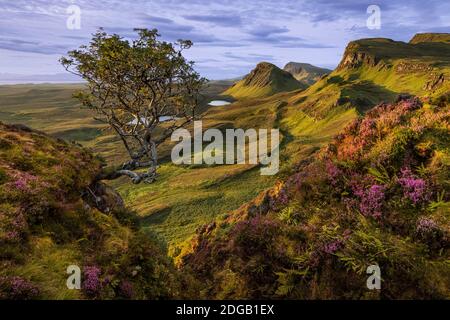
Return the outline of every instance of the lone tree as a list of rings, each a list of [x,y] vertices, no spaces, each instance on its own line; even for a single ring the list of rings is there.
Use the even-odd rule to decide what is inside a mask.
[[[174,130],[184,126],[195,119],[195,111],[198,104],[199,90],[206,80],[193,70],[193,62],[188,61],[182,56],[182,51],[193,46],[191,41],[182,40],[172,43],[158,40],[159,35],[157,30],[135,29],[139,37],[131,42],[115,34],[109,35],[100,29],[93,37],[90,43],[68,53],[68,57],[64,57],[59,60],[67,71],[80,76],[87,81],[87,90],[76,93],[75,97],[81,101],[82,105],[93,110],[97,113],[96,119],[109,125],[121,139],[130,159],[121,166],[104,172],[100,175],[99,180],[117,178],[124,175],[130,177],[133,183],[145,182],[150,183],[155,180],[158,161],[157,147],[169,137]]]

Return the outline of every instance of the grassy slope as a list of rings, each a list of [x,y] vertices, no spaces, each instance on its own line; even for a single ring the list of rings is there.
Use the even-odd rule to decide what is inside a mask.
[[[284,99],[289,105],[282,110],[279,124],[285,136],[292,143],[285,145],[285,153],[291,154],[297,143],[313,146],[315,142],[329,142],[331,135],[338,133],[343,126],[381,101],[392,101],[403,93],[414,94],[428,100],[449,92],[449,45],[442,43],[422,43],[414,45],[383,39],[369,39],[355,42],[350,44],[338,69],[306,90],[284,95]],[[239,287],[246,280],[247,274],[242,275],[239,270],[250,270],[249,278],[258,286],[261,281],[257,275],[253,279],[252,267],[260,265],[261,249],[256,250],[254,256],[242,259],[250,264],[245,266],[239,264],[241,248],[229,256],[238,263],[235,267],[229,259],[230,265],[217,267],[221,270],[213,275],[215,289],[211,289],[219,298],[234,297],[259,297],[261,288]],[[313,224],[325,222],[329,217],[329,213],[324,212],[324,218],[311,213],[320,211],[323,204],[321,197],[330,191],[324,191],[313,198],[315,207],[301,204],[293,209],[286,209],[285,216],[296,215],[295,210],[304,210],[310,217]],[[207,250],[215,250],[214,241],[209,249],[204,241],[209,236],[210,228],[200,230],[193,244],[194,248],[199,245],[198,257],[215,259],[216,253]],[[230,228],[230,219],[226,218],[224,222],[217,222],[222,226],[215,232],[219,233],[218,239],[227,239],[234,234],[226,233]],[[236,212],[236,220],[245,219],[250,213],[246,211],[252,204]],[[302,275],[295,270],[282,276],[284,282],[297,278]],[[206,264],[212,263],[207,260],[203,266],[194,256],[192,262],[201,266],[193,268],[200,273],[207,270]],[[437,286],[434,290],[439,291],[438,295],[446,294],[446,286]],[[314,192],[316,180],[313,176],[308,190]],[[435,83],[436,75],[448,79],[441,83]],[[218,241],[217,247],[219,251],[229,244]],[[440,271],[436,270],[439,275],[433,274],[425,286],[429,285],[434,276],[441,277]],[[416,253],[406,248],[400,248],[412,256]],[[265,292],[263,296],[271,296],[275,292]],[[269,248],[273,248],[274,243],[267,240]],[[244,241],[242,251],[246,250],[248,243]],[[396,144],[389,140],[384,147]],[[265,222],[260,226],[263,233],[271,230],[264,231]],[[261,202],[265,206],[265,201],[258,198],[255,203]],[[427,111],[427,117],[432,118],[432,111]],[[336,209],[331,204],[330,214]],[[439,260],[440,268],[446,264]],[[250,233],[249,237],[260,237]],[[278,238],[276,243],[285,241]],[[405,296],[415,293],[406,292]],[[266,237],[262,232],[261,239]],[[265,268],[263,263],[260,268]]]
[[[262,190],[271,186],[278,177],[266,177],[260,176],[259,168],[250,166],[175,166],[168,162],[161,164],[160,172],[161,178],[153,185],[132,185],[125,178],[112,183],[124,197],[125,202],[141,216],[145,227],[154,230],[163,235],[173,251],[185,240],[189,238],[199,226],[226,212],[237,208],[254,197]],[[237,102],[228,106],[211,108],[204,116],[203,120],[205,129],[209,127],[226,128],[263,128],[282,127],[283,143],[281,175],[290,170],[290,165],[309,155],[316,150],[334,134],[347,121],[340,115],[335,119],[324,119],[319,127],[308,119],[298,119],[282,120],[288,109],[287,104],[282,102],[288,100],[291,94],[280,94],[270,98],[258,100]],[[92,125],[91,115],[85,110],[79,109],[75,103],[65,106],[59,99],[70,100],[72,88],[63,86],[17,86],[0,88],[4,103],[2,109],[9,113],[0,115],[3,121],[16,122],[20,121],[51,133],[60,133],[59,128],[63,128],[64,132],[75,130],[81,123],[82,127]],[[123,148],[114,136],[105,131],[101,135],[86,141],[75,139],[99,153],[110,162],[119,162],[125,159]],[[162,146],[161,154],[166,156],[171,144]],[[44,95],[47,89],[52,92],[44,102],[38,98]],[[27,119],[20,115],[33,112],[33,117]],[[310,128],[304,132],[297,131],[300,125]],[[47,105],[52,106],[51,112],[44,107]],[[209,93],[214,99],[215,90]],[[25,106],[18,111],[20,103]],[[67,139],[71,137],[61,135]]]
[[[186,245],[185,240],[190,238],[194,232],[200,225],[210,222],[213,218],[226,214],[252,199],[261,191],[273,185],[276,180],[285,177],[292,169],[293,165],[308,157],[326,143],[357,115],[354,110],[345,110],[331,114],[327,118],[317,121],[305,115],[297,118],[285,116],[290,113],[290,107],[287,102],[293,93],[282,93],[265,99],[238,101],[228,106],[211,108],[203,117],[204,129],[212,127],[219,128],[280,128],[282,140],[280,157],[281,169],[276,176],[261,176],[258,167],[236,165],[214,166],[176,166],[167,162],[161,165],[160,171],[161,177],[157,183],[149,186],[143,185],[133,186],[123,180],[113,183],[128,204],[143,217],[144,225],[162,234],[169,244],[171,253],[175,255],[180,251],[178,247]]]
[[[298,110],[319,119],[329,114],[332,109],[338,106],[349,109],[354,108],[361,112],[381,101],[393,101],[399,94],[406,93],[424,97],[436,97],[450,90],[450,86],[448,80],[444,84],[431,89],[427,87],[427,83],[432,82],[441,74],[448,79],[450,76],[450,45],[445,43],[427,43],[411,44],[384,39],[368,39],[353,42],[348,45],[342,61],[338,68],[329,75],[304,91],[300,92],[291,99],[290,103]]]
[[[416,100],[402,101],[394,105],[381,105],[350,125],[327,147],[284,183],[261,195],[252,203],[204,228],[200,229],[191,244],[192,253],[183,253],[181,265],[187,270],[192,270],[205,284],[204,297],[219,299],[251,299],[274,298],[301,299],[448,299],[450,295],[449,237],[450,233],[449,214],[450,203],[449,164],[450,141],[449,130],[449,99],[445,101],[423,105]],[[382,290],[368,290],[366,268],[374,263],[381,267]]]
[[[79,298],[79,292],[75,291],[64,290],[65,275],[63,271],[71,264],[82,264],[82,257],[78,244],[64,241],[69,230],[52,230],[52,221],[47,225],[43,224],[39,227],[32,222],[33,216],[45,216],[46,211],[60,213],[67,219],[61,226],[68,225],[74,222],[77,212],[81,206],[79,202],[67,198],[70,191],[62,191],[57,200],[51,194],[56,194],[54,188],[63,190],[66,185],[70,188],[88,184],[92,176],[99,167],[99,163],[95,162],[85,165],[92,160],[82,149],[74,148],[69,152],[67,144],[49,140],[41,135],[10,128],[0,124],[0,191],[0,240],[2,249],[0,253],[2,264],[1,276],[13,275],[23,277],[37,283],[46,283],[41,290],[41,296],[48,298],[53,297],[62,299],[67,298]],[[25,222],[15,223],[9,219],[17,219],[23,217]],[[27,181],[24,186],[14,181]],[[72,225],[74,233],[79,226]],[[59,167],[60,160],[64,160],[64,165]],[[83,167],[85,171],[81,173],[78,167]],[[26,206],[33,208],[27,210]]]
[[[358,67],[339,69],[306,90],[288,93],[282,93],[266,98],[238,101],[229,106],[210,108],[203,119],[206,127],[230,128],[269,127],[279,127],[283,136],[281,159],[282,168],[279,175],[274,177],[261,177],[258,168],[235,166],[203,166],[179,167],[166,162],[161,165],[159,181],[151,186],[144,185],[134,186],[125,179],[113,182],[129,205],[138,211],[146,227],[155,230],[164,236],[169,243],[174,254],[178,251],[177,246],[192,235],[196,228],[216,217],[238,207],[272,184],[277,178],[282,177],[291,170],[292,165],[307,157],[326,143],[349,122],[369,107],[382,100],[391,101],[401,92],[420,93],[423,85],[427,80],[428,72],[416,72],[412,74],[397,74],[392,67],[386,69],[364,64]],[[26,88],[2,87],[0,91],[2,97],[8,97],[1,109],[0,118],[15,122],[19,120],[39,128],[49,128],[51,132],[59,132],[57,128],[76,129],[79,123],[91,125],[90,118],[84,110],[80,110],[72,103],[61,103],[60,99],[70,100],[64,89],[47,87],[37,91],[36,87]],[[380,47],[393,45],[390,41],[382,40],[361,41],[357,46],[359,51],[375,52],[377,56],[386,58],[386,54],[393,52],[392,64],[397,65],[402,61],[410,62],[419,59],[418,55],[427,52],[433,53],[435,44],[417,49],[413,60],[405,58],[404,50],[385,49]],[[124,159],[123,148],[114,136],[104,134],[84,143],[103,155],[110,162],[119,162]],[[422,60],[432,64],[439,60],[441,70],[447,70],[447,60],[428,54]],[[49,101],[39,102],[34,96],[42,96],[41,91],[57,89],[57,95],[50,96]],[[222,87],[210,88],[208,98],[215,98]],[[35,112],[32,118],[19,117],[23,109]],[[50,118],[45,105],[55,106]],[[170,148],[170,143],[162,147],[163,156]],[[403,47],[410,49],[407,44],[399,44]],[[26,92],[27,99],[20,98]],[[21,103],[26,107],[18,109]]]
[[[100,133],[99,129],[100,125],[92,117],[88,110],[81,110],[76,100],[72,99],[73,92],[82,88],[82,85],[72,84],[61,85],[53,84],[43,84],[41,85],[22,85],[0,86],[0,121],[4,121],[10,123],[21,123],[39,130],[44,130],[48,133],[68,140],[87,141],[97,137]]]
[[[33,298],[62,299],[99,298],[105,299],[120,298],[149,299],[175,297],[179,293],[176,283],[177,275],[166,253],[152,237],[138,230],[134,215],[123,208],[115,207],[107,214],[87,205],[81,198],[81,194],[90,186],[101,165],[100,161],[85,149],[20,126],[10,126],[0,123],[0,299],[28,299]],[[87,276],[92,287],[84,287],[80,290],[68,290],[66,268],[71,265],[77,265],[82,269],[84,282]],[[99,274],[92,277],[86,274],[89,266],[98,268]],[[135,277],[131,276],[131,272],[137,266],[143,271]],[[122,283],[131,289],[123,292]]]
[[[259,167],[251,165],[235,165],[209,166],[205,165],[179,166],[166,162],[161,165],[160,172],[161,176],[156,184],[134,186],[119,180],[115,185],[126,201],[143,217],[144,225],[159,232],[167,239],[172,250],[179,251],[174,247],[189,238],[200,225],[207,223],[217,216],[235,209],[253,198],[262,190],[272,185],[277,177],[273,176],[260,176]],[[278,115],[282,110],[280,100],[249,102],[237,102],[229,106],[212,108],[203,117],[204,130],[211,127],[220,128],[271,128],[277,126]],[[244,107],[246,112],[241,112]]]

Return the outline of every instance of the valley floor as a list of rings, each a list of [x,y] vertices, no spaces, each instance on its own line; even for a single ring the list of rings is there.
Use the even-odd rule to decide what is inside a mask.
[[[272,186],[276,180],[286,176],[294,163],[306,158],[316,151],[344,126],[350,120],[357,116],[353,109],[332,117],[317,121],[300,112],[287,108],[288,94],[280,94],[274,98],[239,102],[219,107],[210,107],[203,115],[204,130],[212,127],[221,129],[230,128],[281,128],[282,144],[280,159],[281,169],[276,176],[261,176],[259,168],[252,165],[190,166],[177,166],[166,160],[172,144],[168,143],[162,146],[160,153],[164,157],[159,170],[159,178],[156,183],[149,185],[134,185],[124,178],[110,183],[120,192],[126,204],[141,217],[144,228],[157,232],[168,245],[170,254],[175,256],[179,253],[184,241],[189,239],[198,227],[211,221],[215,218],[228,213],[257,196],[259,192]],[[71,96],[81,85],[17,85],[0,87],[0,97],[2,104],[0,111],[0,121],[8,123],[21,123],[63,139],[80,143],[89,148],[106,159],[108,163],[120,163],[125,160],[124,150],[117,138],[93,120],[90,111],[82,109]],[[207,97],[214,98],[223,88],[212,88]]]

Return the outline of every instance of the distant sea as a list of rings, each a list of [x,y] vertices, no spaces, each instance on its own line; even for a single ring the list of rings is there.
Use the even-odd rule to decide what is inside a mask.
[[[0,85],[13,85],[26,84],[30,85],[35,84],[80,84],[85,83],[81,81],[77,82],[75,81],[16,81],[0,80]]]

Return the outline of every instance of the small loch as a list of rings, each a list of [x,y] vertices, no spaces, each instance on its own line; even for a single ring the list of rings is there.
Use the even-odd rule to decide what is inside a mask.
[[[212,101],[208,103],[208,105],[213,106],[223,106],[231,104],[231,102],[223,100],[212,100]]]

